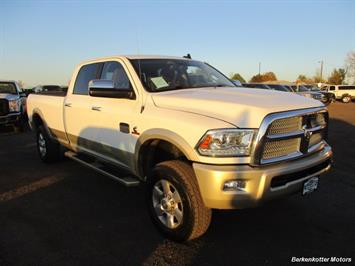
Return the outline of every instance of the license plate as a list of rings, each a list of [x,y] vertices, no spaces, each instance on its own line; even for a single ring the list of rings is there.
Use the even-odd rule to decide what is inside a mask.
[[[311,178],[304,183],[303,190],[303,195],[309,194],[310,193],[314,191],[318,188],[319,181],[319,177],[313,177]]]

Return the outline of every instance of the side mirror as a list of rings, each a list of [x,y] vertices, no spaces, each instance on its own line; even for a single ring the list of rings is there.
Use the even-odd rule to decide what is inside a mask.
[[[114,83],[112,80],[91,80],[88,85],[89,93],[90,96],[97,97],[118,98],[120,98],[135,99],[135,95],[132,89],[127,89],[115,88]]]
[[[27,94],[24,92],[20,92],[19,95],[21,97],[27,97]]]

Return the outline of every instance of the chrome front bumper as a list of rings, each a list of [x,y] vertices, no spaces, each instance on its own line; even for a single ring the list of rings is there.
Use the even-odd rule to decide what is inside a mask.
[[[4,116],[0,116],[0,125],[14,124],[15,123],[20,119],[21,115],[20,111],[19,113],[9,113],[9,114]]]
[[[330,146],[326,145],[323,150],[303,158],[291,161],[278,163],[272,165],[257,167],[252,167],[248,165],[209,165],[197,163],[193,163],[193,166],[199,186],[202,197],[206,207],[220,209],[237,209],[254,207],[265,201],[302,191],[303,183],[310,178],[324,173],[330,169],[333,154]],[[239,180],[244,181],[245,185],[243,189],[228,191],[223,190],[224,183],[231,180]]]

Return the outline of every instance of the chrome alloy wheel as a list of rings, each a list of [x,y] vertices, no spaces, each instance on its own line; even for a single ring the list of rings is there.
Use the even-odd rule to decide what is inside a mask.
[[[38,145],[39,151],[42,157],[45,157],[46,155],[47,150],[46,147],[46,140],[44,138],[42,133],[39,133],[38,138]]]
[[[153,191],[152,196],[153,206],[156,214],[159,219],[166,227],[170,229],[174,229],[181,225],[183,220],[183,206],[181,198],[179,193],[177,189],[168,181],[164,179],[160,179],[153,187]]]

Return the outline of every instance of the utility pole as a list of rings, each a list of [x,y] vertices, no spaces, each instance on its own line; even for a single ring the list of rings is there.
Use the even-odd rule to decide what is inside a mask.
[[[322,59],[321,61],[317,62],[321,64],[320,69],[320,80],[322,83],[323,71],[323,66],[324,62]]]
[[[261,73],[261,62],[259,62],[259,77]]]

